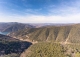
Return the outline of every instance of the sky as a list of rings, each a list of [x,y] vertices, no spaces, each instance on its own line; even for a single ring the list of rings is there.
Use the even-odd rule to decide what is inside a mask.
[[[0,22],[14,22],[29,23],[80,23],[80,0],[0,0]]]

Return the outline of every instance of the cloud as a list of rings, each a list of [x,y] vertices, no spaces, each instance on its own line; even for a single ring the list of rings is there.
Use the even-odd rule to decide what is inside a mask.
[[[55,15],[53,14],[61,15],[65,15],[63,16],[68,15],[76,14],[80,13],[80,1],[78,0],[72,1],[72,0],[69,2],[64,2],[59,5],[53,5],[55,6],[51,5],[50,6],[48,9],[50,15]]]
[[[0,22],[6,22],[4,21],[9,22],[15,22],[28,23],[80,23],[80,16],[79,18],[80,14],[74,14],[76,15],[72,14],[74,15],[64,16],[58,16],[60,15],[52,16],[44,16],[38,15],[34,15],[20,16],[14,16],[16,15],[12,16],[6,16],[4,17],[5,16],[0,16],[1,19]]]
[[[0,12],[0,22],[14,22],[29,23],[80,23],[80,1],[78,0],[74,1],[73,1],[66,3],[68,2],[64,2],[59,5],[53,5],[55,4],[49,5],[46,7],[37,9],[27,8],[21,11],[19,9],[19,11],[15,9],[12,9],[13,13],[12,11],[12,14],[9,14],[9,15],[5,13],[3,15],[3,12]],[[49,13],[45,15],[44,15],[46,11],[46,13]],[[19,6],[14,5],[17,7]]]

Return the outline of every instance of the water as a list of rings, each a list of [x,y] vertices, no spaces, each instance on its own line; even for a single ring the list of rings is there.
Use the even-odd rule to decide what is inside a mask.
[[[0,32],[0,34],[6,35],[10,32]]]

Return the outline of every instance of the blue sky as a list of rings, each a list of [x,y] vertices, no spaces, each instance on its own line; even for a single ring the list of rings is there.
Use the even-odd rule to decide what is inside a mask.
[[[15,22],[30,23],[80,23],[80,0],[0,0],[0,22]]]

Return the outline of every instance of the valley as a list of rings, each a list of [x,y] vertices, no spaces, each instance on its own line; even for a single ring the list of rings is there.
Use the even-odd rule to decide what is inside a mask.
[[[29,24],[15,23],[6,23],[5,27],[3,24],[5,23],[2,23],[2,26],[0,22],[1,27],[0,25],[1,30],[0,31],[1,31],[0,36],[0,57],[2,56],[5,57],[9,57],[7,56],[12,57],[12,56],[15,57],[54,57],[52,56],[57,57],[79,57],[80,55],[80,24],[59,24],[61,25],[54,24],[54,25],[52,24],[48,25],[50,24],[46,25],[42,24],[38,24],[38,26],[34,24],[33,25]],[[8,34],[4,33],[6,32],[10,32]],[[4,28],[3,30],[1,29]]]

